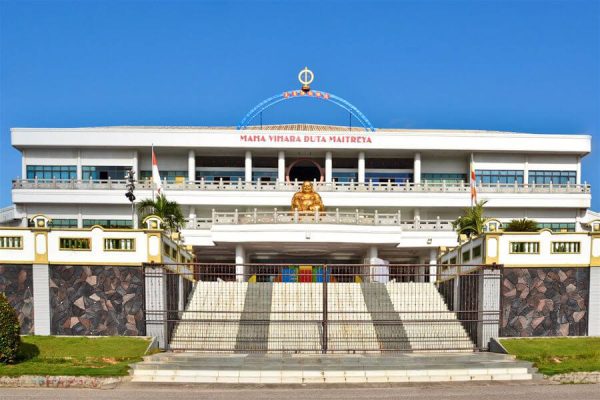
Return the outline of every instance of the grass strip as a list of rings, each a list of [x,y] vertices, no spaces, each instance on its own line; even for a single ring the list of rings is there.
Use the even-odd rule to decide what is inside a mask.
[[[126,337],[103,337],[99,338],[79,337],[30,336],[23,336],[18,361],[14,364],[6,365],[0,364],[0,376],[42,375],[99,376],[127,376],[129,364],[141,361],[149,344],[149,339]]]
[[[518,359],[533,362],[540,372],[546,375],[552,375],[573,372],[587,372],[600,371],[600,337],[588,337],[574,338],[564,337],[562,338],[541,338],[519,339],[501,339],[501,343],[507,350],[511,354],[515,355]]]

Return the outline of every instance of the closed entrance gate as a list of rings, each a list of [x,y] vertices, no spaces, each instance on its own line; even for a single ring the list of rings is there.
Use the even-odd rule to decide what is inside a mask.
[[[430,265],[290,265],[256,264],[241,265],[225,264],[147,264],[145,268],[145,314],[148,334],[160,337],[166,349],[239,353],[260,352],[294,352],[333,353],[421,351],[470,351],[487,348],[489,337],[497,335],[500,316],[499,295],[502,270],[499,266],[440,265],[436,273],[430,273]]]

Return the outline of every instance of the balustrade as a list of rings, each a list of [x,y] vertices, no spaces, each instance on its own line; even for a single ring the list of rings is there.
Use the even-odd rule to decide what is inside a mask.
[[[428,181],[422,181],[421,183],[407,182],[398,183],[390,181],[386,182],[374,182],[370,181],[365,183],[351,182],[313,182],[314,187],[317,192],[393,192],[458,193],[470,193],[469,184],[464,182]],[[253,182],[235,181],[206,181],[202,179],[198,181],[173,182],[164,180],[163,185],[164,190],[173,191],[278,191],[293,192],[299,190],[301,182],[267,182],[257,181]],[[127,182],[123,180],[72,180],[50,179],[15,179],[12,184],[13,189],[52,189],[75,190],[124,190]],[[479,193],[562,193],[589,194],[591,190],[590,185],[586,183],[582,184],[502,184],[498,183],[487,184],[477,183],[477,189]],[[150,180],[136,181],[136,190],[152,190],[152,184]]]

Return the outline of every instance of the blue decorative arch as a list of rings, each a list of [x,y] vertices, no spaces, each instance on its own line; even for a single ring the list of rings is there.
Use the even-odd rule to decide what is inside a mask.
[[[366,131],[375,131],[374,127],[362,112],[348,101],[338,96],[329,93],[316,90],[311,90],[307,92],[300,90],[291,90],[271,97],[259,103],[247,113],[237,126],[238,131],[246,128],[253,119],[262,112],[280,102],[298,98],[312,98],[314,99],[328,101],[344,109],[357,119]]]

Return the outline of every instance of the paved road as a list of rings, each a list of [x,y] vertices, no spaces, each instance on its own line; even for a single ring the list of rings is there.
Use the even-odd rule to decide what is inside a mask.
[[[341,399],[345,400],[360,399],[416,399],[420,400],[461,399],[485,400],[526,399],[562,400],[567,399],[588,400],[600,400],[600,385],[557,385],[542,383],[490,383],[486,384],[438,384],[388,387],[384,388],[366,387],[320,389],[315,388],[255,389],[232,389],[206,388],[194,386],[155,386],[128,384],[108,390],[72,389],[0,389],[0,400],[75,400],[86,399],[113,400],[117,399],[134,400],[150,400],[154,399],[167,400],[219,400],[232,399],[255,400],[297,400]]]

